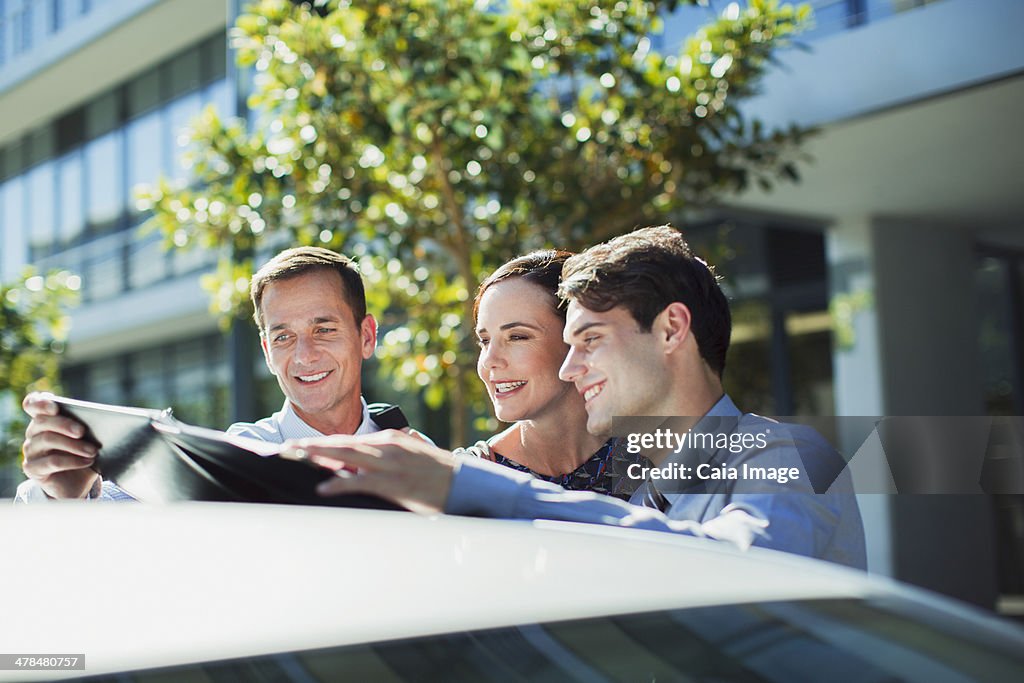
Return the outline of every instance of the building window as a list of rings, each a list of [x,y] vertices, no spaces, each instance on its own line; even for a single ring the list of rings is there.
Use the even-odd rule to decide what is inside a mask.
[[[136,229],[134,238],[129,243],[129,280],[128,284],[130,289],[140,289],[165,279],[168,274],[168,256],[164,250],[161,236],[153,231],[146,234],[140,229]]]
[[[68,267],[84,275],[83,296],[93,300],[115,296],[126,288],[144,287],[170,277],[191,273],[210,266],[212,255],[198,250],[180,256],[162,255],[155,239],[132,232],[121,235],[110,253],[100,253],[114,243],[102,240],[105,236],[130,230],[145,217],[135,208],[137,186],[154,184],[161,174],[188,184],[195,176],[181,158],[187,125],[211,101],[230,115],[232,91],[225,77],[226,42],[221,31],[174,57],[53,120],[0,149],[0,183],[4,183],[1,215],[5,244],[2,268],[19,270],[26,258],[41,267]],[[58,4],[36,0],[34,15],[43,31],[52,9],[71,22],[83,10],[76,0],[63,0]],[[12,28],[13,9],[22,28],[26,5],[20,0],[0,0],[2,27]]]
[[[77,18],[89,10],[89,0],[35,0],[36,21],[38,22],[37,36],[41,39],[48,35],[53,35],[64,29]]]
[[[33,4],[31,0],[21,0],[20,8],[16,9],[12,15],[12,41],[13,55],[19,55],[31,49],[33,34]]]
[[[982,372],[982,388],[987,413],[991,415],[1024,415],[1024,253],[994,250],[987,250],[982,253],[976,269],[976,291],[979,352]]]
[[[85,382],[88,388],[86,395],[79,397],[98,402],[119,405],[125,402],[126,394],[125,389],[126,359],[122,357],[117,357],[94,362],[84,370]]]
[[[168,74],[169,96],[173,98],[183,94],[197,90],[202,84],[202,66],[200,56],[201,46],[183,53],[172,59],[168,66]]]
[[[170,164],[164,169],[169,179],[190,184],[194,177],[191,166],[186,160],[184,156],[189,144],[190,136],[189,124],[202,110],[203,103],[200,93],[192,93],[181,97],[168,105],[168,126],[166,130],[165,155]]]
[[[987,414],[994,416],[1024,416],[1024,252],[994,248],[981,248],[975,271],[979,362],[981,369],[980,381]],[[1024,495],[992,495],[995,519],[997,567],[1001,611],[1020,618],[1024,612]],[[1004,417],[1002,423],[1002,440],[1008,456],[1019,458],[1024,445],[1024,417]]]
[[[118,130],[92,141],[86,145],[84,152],[86,180],[86,218],[93,234],[100,234],[112,231],[116,228],[125,206],[123,181],[124,169],[122,153],[122,133]]]
[[[42,255],[52,251],[55,236],[56,176],[56,168],[53,162],[46,162],[33,168],[26,176],[28,193],[27,202],[29,217],[31,247],[33,255]]]
[[[127,164],[127,182],[129,210],[133,215],[137,213],[135,206],[136,195],[141,186],[147,186],[155,183],[166,166],[164,146],[162,142],[165,136],[164,112],[159,109],[139,117],[127,124],[125,131],[125,137]]]
[[[6,0],[0,0],[0,66],[5,63],[7,55],[7,30],[9,23],[7,13],[7,5]]]
[[[203,76],[203,83],[207,84],[226,78],[228,71],[228,61],[234,56],[229,51],[226,32],[219,32],[203,43],[200,48],[201,53]]]
[[[19,274],[26,255],[25,250],[26,233],[24,215],[23,177],[15,177],[9,179],[0,185],[0,223],[2,230],[0,237],[3,245],[1,266],[3,270],[2,280],[6,281],[14,278]]]
[[[111,298],[123,293],[125,286],[124,235],[114,234],[87,244],[84,248],[84,260],[82,264],[82,273],[83,297],[91,302]]]
[[[85,126],[85,111],[84,107],[78,107],[64,114],[52,124],[56,137],[56,153],[60,154],[78,147],[86,141]]]
[[[161,92],[161,70],[158,68],[145,73],[132,80],[126,85],[127,114],[129,119],[142,115],[160,106],[162,97]]]
[[[49,27],[50,34],[57,32],[67,24],[67,6],[68,0],[50,0]]]
[[[233,117],[235,114],[234,91],[227,79],[221,79],[214,82],[205,89],[205,98],[208,104],[213,105],[222,120]]]
[[[163,347],[141,351],[133,355],[131,365],[131,374],[129,402],[134,406],[162,409],[168,407],[170,400],[170,394],[168,390],[168,372],[165,368],[165,358],[171,360]]]
[[[821,230],[777,225],[753,217],[715,219],[702,226],[694,225],[684,232],[694,251],[716,266],[731,304],[733,331],[723,379],[726,390],[744,411],[773,415],[819,416],[834,413],[831,324],[828,312],[828,291],[824,239]]]
[[[161,409],[172,406],[175,416],[189,423],[224,430],[228,425],[228,372],[223,336],[213,334],[196,338],[148,348],[68,368],[63,373],[68,391],[76,398],[114,404]]]
[[[58,238],[63,244],[68,245],[74,244],[81,235],[85,222],[83,184],[84,184],[82,155],[80,150],[76,150],[61,157],[57,160],[58,190],[58,198],[57,207],[59,215],[58,222]]]
[[[85,131],[88,142],[85,147],[86,193],[86,219],[94,234],[101,234],[112,230],[123,211],[125,200],[123,188],[124,163],[122,151],[122,135],[119,126],[121,122],[121,91],[115,90],[89,103],[85,109]]]

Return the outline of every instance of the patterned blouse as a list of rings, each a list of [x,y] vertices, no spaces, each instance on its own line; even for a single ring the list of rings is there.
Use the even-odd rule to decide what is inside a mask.
[[[497,452],[485,441],[478,442],[472,446],[456,451],[485,459],[518,471],[526,472],[539,479],[553,483],[567,490],[588,491],[628,499],[631,492],[621,492],[618,484],[621,478],[613,464],[613,454],[615,439],[610,439],[574,471],[563,475],[549,476],[535,472],[526,466],[512,460]]]

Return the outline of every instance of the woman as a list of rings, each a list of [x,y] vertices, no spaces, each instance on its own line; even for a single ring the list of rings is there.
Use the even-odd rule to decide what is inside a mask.
[[[544,249],[513,259],[498,269],[480,285],[474,304],[474,319],[480,348],[477,369],[500,421],[514,423],[508,429],[463,451],[520,470],[568,489],[614,494],[610,443],[586,432],[587,416],[583,400],[572,384],[561,381],[557,375],[568,349],[562,338],[566,312],[556,295],[562,265],[571,253]]]

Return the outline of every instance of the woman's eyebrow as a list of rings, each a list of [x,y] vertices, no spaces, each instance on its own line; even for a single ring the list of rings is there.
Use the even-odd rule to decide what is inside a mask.
[[[510,322],[500,326],[499,330],[505,330],[510,329],[516,327],[524,327],[535,330],[540,331],[542,330],[539,326],[529,323],[516,321],[514,322]]]

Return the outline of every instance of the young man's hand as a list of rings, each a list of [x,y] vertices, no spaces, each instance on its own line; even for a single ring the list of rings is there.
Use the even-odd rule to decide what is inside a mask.
[[[372,494],[396,503],[413,511],[427,514],[442,512],[450,492],[455,466],[455,457],[449,452],[434,446],[418,436],[395,430],[386,430],[372,434],[356,436],[340,435],[286,442],[282,457],[298,460],[306,460],[335,471],[339,475],[318,486],[318,494],[326,496],[354,493]]]

